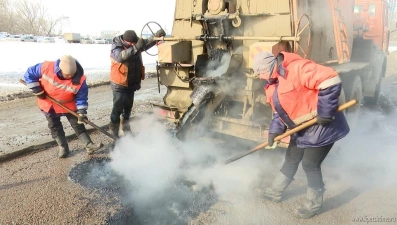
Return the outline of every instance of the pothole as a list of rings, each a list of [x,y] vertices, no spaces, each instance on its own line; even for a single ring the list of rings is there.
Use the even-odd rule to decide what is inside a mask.
[[[79,184],[84,187],[91,189],[96,189],[102,192],[108,192],[108,194],[118,194],[123,191],[124,191],[127,186],[127,184],[123,177],[118,174],[113,170],[111,169],[109,164],[110,160],[109,158],[91,158],[90,160],[86,161],[75,166],[70,170],[69,175],[69,180]]]
[[[140,224],[187,224],[202,212],[208,210],[217,200],[217,196],[214,189],[211,185],[199,189],[195,187],[195,183],[183,178],[179,178],[173,181],[159,193],[149,199],[134,199],[134,185],[129,184],[125,179],[111,168],[109,164],[110,158],[92,158],[89,160],[81,163],[73,167],[69,173],[69,180],[79,184],[84,187],[97,190],[102,194],[107,195],[118,196],[119,202],[115,203],[121,205],[121,209],[115,214],[106,218],[106,224],[116,225],[127,224],[135,225]]]

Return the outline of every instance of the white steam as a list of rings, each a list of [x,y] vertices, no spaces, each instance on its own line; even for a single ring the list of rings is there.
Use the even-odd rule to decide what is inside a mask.
[[[265,161],[254,156],[247,156],[247,158],[226,165],[222,164],[225,160],[242,153],[248,149],[242,149],[242,151],[233,153],[231,149],[229,150],[222,148],[222,145],[215,146],[214,144],[207,143],[203,143],[202,140],[197,140],[195,144],[193,141],[183,144],[181,149],[184,153],[186,161],[191,166],[184,172],[185,176],[197,183],[197,187],[201,188],[211,184],[213,185],[217,194],[223,197],[238,193],[241,194],[251,194],[262,169],[258,166]],[[217,163],[211,165],[207,162],[212,160]]]
[[[111,155],[111,167],[116,171],[123,175],[130,183],[135,190],[134,197],[143,200],[162,192],[164,190],[164,186],[169,185],[170,180],[180,174],[179,168],[184,156],[175,148],[172,138],[168,135],[165,127],[151,119],[146,119],[141,121],[139,126],[144,130],[135,137],[130,135],[120,139]]]
[[[231,59],[231,55],[227,53],[224,53],[222,57],[220,61],[221,62],[219,62],[215,60],[209,62],[207,66],[206,75],[204,76],[209,77],[218,77],[222,75],[227,72]]]
[[[325,179],[329,176],[348,184],[355,189],[366,190],[374,188],[385,188],[397,185],[397,163],[397,153],[396,149],[397,143],[397,130],[395,126],[397,123],[396,112],[394,108],[391,114],[382,112],[378,109],[375,111],[365,111],[360,117],[359,126],[344,139],[339,143],[340,147],[334,149],[336,152],[327,159],[326,165],[330,163],[331,167],[324,175]]]
[[[257,166],[263,164],[263,159],[258,159],[258,157],[252,157],[248,160],[242,160],[226,165],[222,163],[236,154],[240,154],[248,149],[243,149],[239,152],[232,152],[210,143],[202,140],[192,141],[183,144],[176,141],[166,129],[165,126],[156,121],[154,117],[147,117],[138,122],[137,126],[141,129],[139,134],[134,137],[130,135],[120,139],[111,155],[112,160],[111,165],[113,169],[123,175],[135,189],[134,197],[140,199],[150,198],[160,193],[175,180],[181,177],[195,183],[195,187],[200,189],[210,185],[214,186],[217,194],[224,195],[234,192],[251,192],[253,184],[259,176],[260,168]]]
[[[144,214],[143,217],[150,218],[149,224],[153,224],[159,221],[174,223],[181,220],[185,222],[191,219],[192,215],[207,209],[220,198],[227,198],[233,195],[238,194],[249,197],[253,195],[253,189],[261,182],[260,173],[264,167],[268,167],[268,161],[257,154],[226,165],[222,164],[227,159],[247,151],[246,147],[238,152],[234,152],[230,149],[222,148],[222,145],[216,145],[202,139],[185,143],[179,143],[167,132],[166,128],[152,117],[148,116],[133,124],[141,130],[137,136],[127,136],[118,140],[114,150],[111,154],[111,168],[125,178],[131,186],[130,202],[134,204],[134,209],[136,213]]]

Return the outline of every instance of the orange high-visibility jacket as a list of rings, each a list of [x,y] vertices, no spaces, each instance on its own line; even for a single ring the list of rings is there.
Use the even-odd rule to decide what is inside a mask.
[[[129,87],[128,76],[129,68],[128,70],[130,60],[127,60],[127,61],[123,63],[117,61],[112,57],[118,57],[112,54],[117,54],[115,50],[115,52],[111,54],[110,58],[111,62],[111,67],[110,80],[114,83],[125,87]],[[145,68],[143,65],[142,61],[142,57],[139,52],[138,54],[139,54],[140,63],[139,63],[141,68],[140,73],[141,71],[141,80],[145,80]],[[123,45],[122,47],[125,52],[129,48]],[[120,51],[118,54],[122,54]],[[122,42],[121,40],[118,41]],[[113,50],[113,45],[112,48]]]
[[[74,85],[71,80],[73,79],[61,80],[54,71],[55,63],[54,61],[47,61],[42,64],[41,71],[42,76],[39,81],[42,87],[47,94],[48,95],[62,103],[66,107],[76,112],[77,107],[76,106],[75,95],[79,90],[81,86],[86,79],[86,75],[82,75],[82,76],[78,85]],[[38,98],[38,105],[41,110],[48,112],[53,107],[56,113],[68,113],[68,111],[51,102],[50,100],[46,99],[42,99]]]
[[[284,59],[281,66],[277,64],[270,77],[272,79],[277,79],[277,83],[266,85],[265,90],[267,100],[275,111],[274,93],[277,85],[277,95],[279,103],[288,115],[291,120],[297,125],[314,118],[317,114],[318,94],[321,89],[325,89],[336,84],[341,83],[341,80],[337,73],[331,68],[320,65],[310,60],[304,59],[300,56],[294,53],[282,52]],[[282,71],[280,75],[280,70]]]

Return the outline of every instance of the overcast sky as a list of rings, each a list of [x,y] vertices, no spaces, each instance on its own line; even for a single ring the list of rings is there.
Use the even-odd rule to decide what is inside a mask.
[[[164,28],[171,32],[173,18],[174,16],[175,0],[145,0],[141,1],[133,0],[113,0],[109,1],[93,0],[28,0],[31,1],[40,1],[48,10],[48,12],[54,15],[65,16],[69,17],[69,23],[64,25],[63,30],[65,32],[75,32],[85,34],[99,35],[101,30],[114,30],[123,31],[127,29],[134,29],[140,33],[144,24],[150,21],[156,21]],[[157,29],[155,26],[153,29]]]

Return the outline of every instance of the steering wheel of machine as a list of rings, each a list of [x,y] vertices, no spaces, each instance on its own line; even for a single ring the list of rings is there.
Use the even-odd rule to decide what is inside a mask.
[[[151,22],[146,23],[143,27],[141,31],[140,37],[142,38],[143,32],[146,27],[149,29],[153,36],[155,35],[155,32],[153,31],[149,25],[150,24],[155,24],[160,28],[158,29],[162,29],[161,25],[158,23],[154,21],[149,21]],[[152,56],[156,56],[158,55],[158,51],[157,54],[152,54],[148,52],[146,51],[148,50],[144,50],[147,54]],[[158,42],[157,40],[156,43]]]

